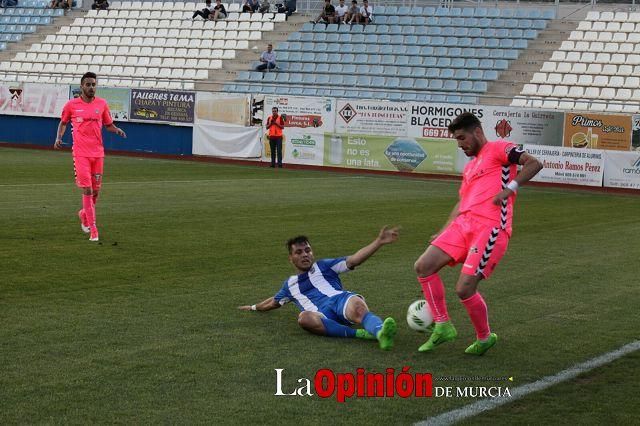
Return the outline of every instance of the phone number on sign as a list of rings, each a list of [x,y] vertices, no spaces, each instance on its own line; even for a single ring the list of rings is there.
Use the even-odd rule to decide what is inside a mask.
[[[448,129],[444,128],[438,128],[424,127],[422,132],[422,136],[424,137],[441,138],[450,138],[449,134]]]

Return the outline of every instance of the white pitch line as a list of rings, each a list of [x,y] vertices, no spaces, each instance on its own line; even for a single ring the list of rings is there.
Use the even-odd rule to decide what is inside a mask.
[[[245,179],[213,179],[191,180],[176,180],[154,181],[132,181],[110,182],[103,182],[102,186],[117,185],[126,185],[157,184],[177,184],[186,183],[191,184],[196,183],[216,183],[262,181],[285,181],[290,182],[290,179],[278,178],[249,178]],[[0,184],[0,188],[23,187],[56,186],[74,186],[73,180],[69,182],[61,183],[42,183],[20,184]],[[364,178],[361,176],[343,176],[339,177],[317,177],[295,178],[296,181],[305,180],[329,180],[352,179],[359,179]]]
[[[636,340],[614,351],[609,352],[587,361],[576,365],[551,376],[546,376],[535,382],[520,386],[511,390],[510,388],[511,397],[502,397],[490,399],[484,399],[475,403],[442,414],[414,424],[420,426],[438,426],[451,425],[457,422],[509,403],[522,398],[530,394],[550,387],[574,378],[581,374],[602,366],[633,352],[640,350],[640,340]]]

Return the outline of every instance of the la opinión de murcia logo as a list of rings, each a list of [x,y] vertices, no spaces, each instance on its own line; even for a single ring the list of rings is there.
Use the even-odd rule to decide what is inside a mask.
[[[343,403],[350,398],[407,398],[412,397],[429,398],[433,397],[480,398],[512,397],[509,388],[500,386],[433,386],[433,377],[431,373],[410,373],[410,367],[405,366],[401,369],[387,368],[383,373],[367,372],[362,368],[356,369],[355,374],[350,372],[342,373],[336,373],[330,369],[320,369],[315,374],[313,380],[306,378],[298,378],[295,384],[285,385],[284,369],[280,368],[274,369],[276,373],[276,389],[275,396],[313,397],[328,398],[334,397],[338,402]]]

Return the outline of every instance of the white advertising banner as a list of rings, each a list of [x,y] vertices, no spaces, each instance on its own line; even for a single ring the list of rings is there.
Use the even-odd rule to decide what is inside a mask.
[[[640,189],[640,152],[605,151],[605,162],[604,185],[606,187]]]
[[[479,106],[456,104],[445,104],[415,103],[409,103],[407,118],[407,129],[409,137],[418,138],[441,139],[451,139],[448,130],[448,125],[459,115],[465,112],[470,112],[474,114],[482,121],[485,115],[487,106]]]
[[[407,121],[409,104],[405,103],[382,101],[366,101],[354,100],[350,101],[338,100],[336,110],[337,114],[336,121],[336,133],[341,134],[363,134],[381,136],[396,136],[398,137],[407,135]]]
[[[589,186],[602,186],[604,167],[604,151],[600,150],[566,148],[562,147],[552,146],[524,145],[524,149],[529,153],[537,158],[543,163],[544,167],[531,181],[564,184],[584,185]]]
[[[21,115],[51,117],[60,117],[63,108],[65,104],[69,99],[69,85],[63,85],[43,84],[31,83],[2,83],[0,86],[0,114]]]
[[[563,141],[564,113],[562,112],[535,110],[529,110],[511,107],[487,106],[484,111],[484,116],[481,120],[485,134],[489,140],[498,139],[505,139],[522,145],[527,144],[553,146],[561,146]]]
[[[260,127],[248,127],[206,120],[198,120],[193,127],[193,146],[192,151],[194,155],[204,155],[220,157],[237,158],[260,158],[262,150],[260,139]]]
[[[315,165],[322,165],[324,156],[324,134],[320,133],[308,133],[305,129],[291,128],[287,130],[287,135],[283,139],[283,159],[284,163]]]
[[[264,97],[264,111],[262,132],[263,150],[263,160],[270,161],[271,154],[266,127],[267,119],[272,113],[273,106],[277,108],[284,121],[283,138],[283,163],[315,165],[322,165],[324,160],[324,134],[335,132],[335,113],[336,101],[332,98],[313,98],[289,96],[278,96],[270,95]]]

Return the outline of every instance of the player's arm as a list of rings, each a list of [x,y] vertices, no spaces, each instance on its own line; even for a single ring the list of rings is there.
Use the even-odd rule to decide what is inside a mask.
[[[65,122],[61,120],[59,123],[56,135],[56,139],[54,143],[54,147],[55,149],[59,149],[63,143],[62,138],[66,130],[67,126],[67,122]]]
[[[518,164],[522,166],[521,169],[513,180],[506,185],[508,186],[495,196],[493,200],[494,205],[500,204],[503,200],[516,193],[518,188],[529,181],[543,168],[543,164],[535,157],[518,148],[513,148],[509,154],[509,161],[513,164]]]
[[[112,124],[105,126],[105,129],[110,132],[114,133],[121,137],[126,138],[126,133],[121,129],[117,127],[116,127],[114,123],[110,123]]]
[[[253,305],[247,305],[239,306],[238,309],[246,311],[268,311],[282,307],[281,304],[276,301],[274,297],[271,297],[263,301]]]
[[[460,214],[459,209],[459,201],[453,208],[449,215],[449,216],[446,222],[438,232],[430,236],[430,242],[436,239],[438,235],[448,227],[459,215]]]
[[[380,231],[378,235],[371,243],[357,251],[357,252],[346,258],[346,264],[349,269],[353,269],[361,264],[374,254],[376,251],[384,245],[392,243],[396,241],[399,235],[399,227],[395,226],[395,227],[384,226]]]

